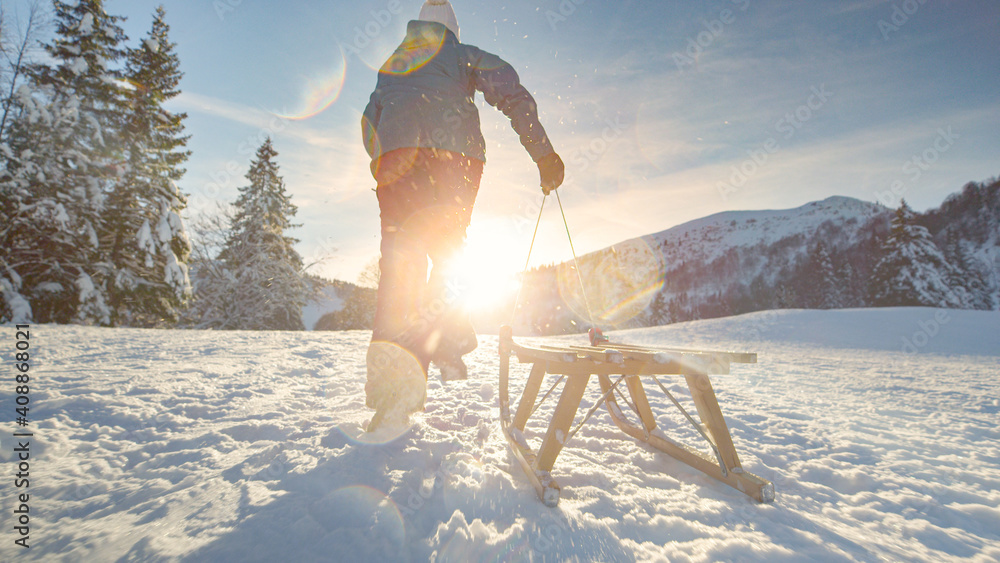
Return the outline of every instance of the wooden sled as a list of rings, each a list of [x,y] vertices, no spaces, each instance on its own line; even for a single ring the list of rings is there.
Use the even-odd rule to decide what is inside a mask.
[[[760,502],[774,501],[774,488],[771,482],[743,470],[709,378],[709,374],[728,374],[730,363],[756,363],[756,354],[648,348],[600,342],[597,346],[524,346],[513,342],[511,327],[503,326],[500,333],[500,402],[501,426],[513,453],[546,506],[554,507],[558,504],[560,488],[550,474],[559,452],[575,433],[603,403],[612,419],[624,432],[737,489]],[[643,381],[654,381],[708,443],[711,455],[674,441],[659,431],[643,385]],[[528,419],[537,407],[535,402],[546,374],[560,375],[565,382],[557,405],[537,453],[530,448],[523,434]],[[697,423],[655,376],[659,375],[680,375],[685,378],[702,424]],[[513,353],[521,363],[533,365],[512,418],[509,397],[510,358]],[[574,430],[571,427],[590,378],[597,375],[603,395]],[[636,415],[642,426],[634,424],[626,418],[615,397],[617,392]],[[623,382],[632,400],[626,399],[619,388]],[[542,402],[555,390],[558,382],[542,398]]]

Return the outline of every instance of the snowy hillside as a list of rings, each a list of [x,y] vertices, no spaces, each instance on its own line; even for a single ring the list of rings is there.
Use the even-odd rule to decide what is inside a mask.
[[[716,214],[649,235],[631,239],[580,257],[580,277],[572,261],[528,273],[515,328],[525,333],[558,334],[580,332],[591,324],[591,310],[596,325],[624,328],[652,326],[766,310],[798,308],[819,309],[900,306],[929,306],[996,311],[1000,294],[1000,182],[969,184],[938,207],[920,215],[904,206],[894,212],[878,204],[837,196],[789,210],[733,211]],[[511,311],[510,302],[500,309]]]
[[[306,330],[314,330],[317,321],[325,315],[334,312],[342,310],[344,306],[344,301],[341,297],[336,287],[328,286],[321,289],[318,295],[309,300],[302,309],[302,320]]]
[[[508,453],[498,425],[496,339],[487,335],[471,358],[471,379],[444,385],[431,373],[427,407],[414,428],[389,444],[368,444],[358,428],[371,414],[364,406],[365,351],[370,332],[163,331],[42,325],[32,327],[31,446],[30,551],[14,546],[10,524],[3,526],[0,560],[69,561],[649,561],[749,561],[999,560],[1000,552],[1000,314],[907,307],[903,309],[768,312],[612,334],[613,338],[632,343],[756,351],[760,361],[712,378],[744,467],[775,482],[776,502],[764,505],[620,434],[601,410],[563,450],[554,472],[564,490],[556,509],[544,508]],[[15,427],[10,412],[0,420],[0,454],[10,472]],[[0,510],[10,516],[16,499],[10,479],[0,484]],[[659,422],[687,439],[682,426],[664,410]],[[0,405],[13,405],[13,383],[0,388]],[[584,409],[600,397],[595,383],[584,398]],[[516,364],[514,387],[519,390],[527,369]],[[684,385],[669,381],[664,383],[685,402]],[[528,440],[538,440],[539,424],[528,422]],[[548,341],[582,343],[577,335]],[[1,329],[12,344],[13,328]]]
[[[834,258],[831,264],[833,281],[845,294],[836,307],[863,305],[864,283],[877,248],[869,248],[875,232],[888,226],[889,210],[879,205],[847,197],[836,196],[788,210],[734,211],[719,213],[654,234],[632,239],[580,257],[580,268],[587,284],[586,293],[598,325],[626,327],[655,325],[769,309],[797,307],[827,308],[821,285],[811,278],[819,270],[810,263],[819,245]],[[523,309],[533,316],[518,321],[517,327],[532,327],[541,334],[576,332],[590,320],[572,261],[533,273],[524,292],[533,307]]]
[[[824,223],[862,225],[872,218],[889,210],[881,205],[843,196],[834,196],[823,200],[812,202],[797,208],[785,210],[733,211],[719,213],[689,222],[643,238],[655,248],[662,248],[668,261],[665,265],[668,271],[686,261],[710,262],[721,257],[731,249],[773,244],[786,238],[798,235],[808,238]]]

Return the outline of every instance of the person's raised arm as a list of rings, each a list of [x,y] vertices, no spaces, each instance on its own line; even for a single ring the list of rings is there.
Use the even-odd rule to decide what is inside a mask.
[[[555,152],[547,135],[538,118],[536,102],[528,91],[520,83],[518,75],[512,66],[497,56],[469,46],[471,59],[468,63],[472,66],[477,89],[482,92],[487,103],[501,111],[508,117],[515,132],[519,135],[520,141],[538,167],[543,191],[547,194],[562,183],[564,174],[564,164]]]

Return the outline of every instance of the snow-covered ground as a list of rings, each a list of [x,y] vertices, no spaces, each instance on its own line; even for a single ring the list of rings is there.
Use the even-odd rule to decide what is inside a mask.
[[[32,327],[30,503],[30,551],[15,546],[11,521],[16,499],[13,479],[14,385],[10,376],[0,388],[0,450],[7,476],[0,483],[0,560],[79,561],[578,561],[891,560],[1000,560],[1000,314],[914,308],[906,309],[767,312],[614,334],[612,338],[634,343],[757,351],[757,365],[734,364],[732,375],[712,377],[744,467],[775,482],[777,501],[765,506],[618,432],[603,410],[567,445],[553,471],[564,491],[556,509],[544,508],[509,454],[498,425],[496,337],[483,336],[467,381],[443,384],[431,373],[427,409],[413,429],[387,444],[367,444],[357,429],[371,414],[364,406],[365,349],[370,334],[167,331],[50,326]],[[14,328],[4,327],[4,345],[13,350]],[[599,398],[595,382],[583,405]],[[685,387],[677,380],[667,384],[680,395]],[[680,419],[665,412],[662,427]],[[527,372],[518,364],[516,389]],[[685,440],[694,434],[675,426]],[[551,340],[583,342],[579,336]]]

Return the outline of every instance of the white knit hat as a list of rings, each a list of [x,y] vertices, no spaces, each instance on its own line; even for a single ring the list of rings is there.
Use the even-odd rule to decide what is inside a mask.
[[[435,22],[443,24],[459,38],[460,31],[455,13],[449,1],[447,0],[426,0],[421,9],[418,20]]]

